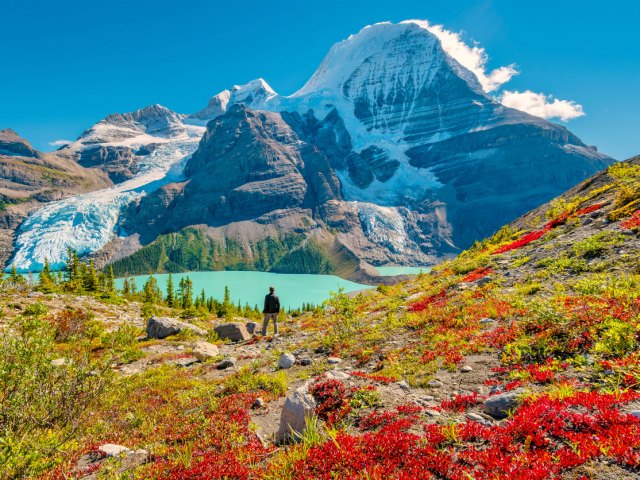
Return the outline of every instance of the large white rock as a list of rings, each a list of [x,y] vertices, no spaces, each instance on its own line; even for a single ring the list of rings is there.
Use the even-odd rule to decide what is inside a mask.
[[[280,443],[295,439],[295,434],[301,434],[305,431],[307,418],[313,418],[316,405],[315,399],[309,392],[309,387],[312,382],[307,382],[287,397],[281,415],[279,428],[276,434],[276,441]]]

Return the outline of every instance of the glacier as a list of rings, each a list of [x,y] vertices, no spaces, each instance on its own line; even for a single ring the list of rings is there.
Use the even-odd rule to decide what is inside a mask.
[[[127,129],[125,135],[121,126],[113,126],[103,120],[68,148],[78,150],[87,145],[106,145],[117,146],[126,145],[139,147],[158,144],[153,151],[141,160],[139,172],[131,179],[106,189],[69,197],[59,201],[52,202],[32,213],[18,229],[13,259],[8,263],[22,273],[40,271],[46,259],[54,270],[64,268],[69,247],[81,255],[97,251],[119,234],[117,226],[121,210],[132,201],[164,185],[181,179],[184,163],[197,148],[198,143],[204,132],[204,127],[193,125],[183,125],[169,132],[165,129],[158,132],[140,133],[139,128]],[[99,134],[99,140],[112,140],[95,142]]]

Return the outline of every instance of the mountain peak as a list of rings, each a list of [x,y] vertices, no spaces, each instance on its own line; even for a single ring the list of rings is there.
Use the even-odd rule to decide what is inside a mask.
[[[32,157],[39,157],[40,153],[32,147],[28,141],[16,133],[13,129],[8,128],[0,130],[0,155],[2,155]]]
[[[229,107],[235,104],[243,104],[253,109],[266,109],[267,103],[278,96],[278,95],[263,78],[259,78],[242,85],[235,85],[230,89],[226,89],[211,98],[205,108],[189,116],[190,119],[197,120],[208,121],[226,112]]]
[[[320,66],[306,84],[291,97],[297,97],[320,91],[331,90],[342,90],[346,97],[353,88],[351,84],[358,83],[355,76],[375,70],[385,74],[385,78],[381,77],[377,79],[387,81],[379,86],[384,90],[392,89],[395,84],[405,82],[411,79],[418,86],[422,85],[432,77],[438,69],[445,65],[455,69],[457,75],[465,80],[474,91],[482,93],[482,89],[476,77],[457,62],[444,51],[438,38],[417,21],[412,20],[399,23],[383,22],[367,26],[334,45],[324,59]],[[368,88],[376,88],[375,83]]]

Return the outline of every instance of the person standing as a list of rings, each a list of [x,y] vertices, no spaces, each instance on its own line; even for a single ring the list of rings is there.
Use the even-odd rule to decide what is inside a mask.
[[[268,325],[270,320],[273,320],[274,328],[274,335],[278,335],[278,314],[280,311],[280,304],[279,297],[275,293],[275,289],[272,285],[269,288],[269,293],[265,297],[264,306],[263,310],[264,316],[262,331],[262,335],[266,336]]]

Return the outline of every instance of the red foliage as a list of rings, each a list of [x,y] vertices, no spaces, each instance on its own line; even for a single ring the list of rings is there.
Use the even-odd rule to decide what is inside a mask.
[[[637,229],[640,228],[640,210],[636,210],[633,214],[632,216],[625,220],[620,223],[620,227],[624,229],[631,230]]]
[[[509,244],[502,246],[491,254],[494,255],[504,253],[513,250],[521,248],[544,236],[546,233],[559,226],[565,224],[568,219],[587,214],[592,212],[601,208],[605,204],[599,203],[601,204],[595,204],[572,213],[566,212],[553,219],[545,224],[542,229],[537,230],[530,232],[519,239]]]
[[[520,248],[540,238],[546,234],[550,229],[547,229],[545,225],[545,228],[531,232],[525,235],[519,239],[511,243],[502,246],[492,253],[492,255],[496,255]]]
[[[408,306],[407,311],[412,312],[419,312],[425,310],[427,306],[433,304],[440,305],[444,305],[446,302],[446,293],[444,289],[441,292],[435,295],[432,295],[425,298]]]
[[[572,215],[575,216],[582,216],[590,213],[594,211],[598,210],[604,206],[604,203],[598,203],[582,209],[577,211]]]
[[[473,282],[480,279],[485,277],[493,273],[493,269],[490,267],[480,267],[471,272],[465,276],[462,280],[462,282]]]
[[[476,391],[471,394],[467,395],[456,395],[453,399],[449,400],[443,400],[440,405],[440,409],[447,410],[462,413],[470,407],[478,404],[484,401],[486,397],[479,395]]]
[[[348,397],[349,393],[345,385],[341,381],[330,379],[315,383],[309,388],[309,392],[313,395],[317,403],[315,411],[317,415],[331,425],[335,424],[344,418],[351,410]]]
[[[453,427],[434,424],[422,424],[423,434],[408,433],[407,426],[409,422],[421,423],[418,417],[400,419],[400,414],[393,411],[371,414],[361,426],[382,425],[381,430],[356,436],[341,432],[333,439],[310,449],[306,458],[296,462],[294,478],[301,479],[362,478],[384,479],[446,478],[453,479],[476,478],[539,480],[560,477],[564,471],[598,459],[603,459],[633,468],[640,466],[640,419],[618,412],[617,405],[637,399],[639,395],[635,393],[625,393],[618,395],[593,392],[581,392],[563,400],[557,400],[544,396],[525,400],[510,419],[500,425],[487,427],[471,421],[454,426],[456,443],[449,442],[450,435],[444,435]]]

